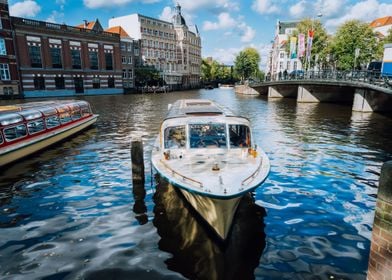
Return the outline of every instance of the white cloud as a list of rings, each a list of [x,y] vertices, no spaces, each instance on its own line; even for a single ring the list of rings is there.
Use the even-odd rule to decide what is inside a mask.
[[[26,0],[22,2],[18,2],[10,6],[10,15],[20,17],[34,17],[41,11],[41,7],[34,1],[30,0]]]
[[[48,22],[57,23],[62,23],[64,20],[64,13],[53,10],[49,17],[45,20]]]
[[[300,18],[304,16],[306,11],[307,5],[306,1],[302,0],[297,3],[291,6],[289,10],[291,16],[295,17],[296,18]]]
[[[181,5],[182,9],[187,11],[192,12],[199,10],[213,10],[217,9],[238,10],[239,8],[238,3],[235,3],[229,0],[217,0],[213,1],[209,0],[173,0],[173,4],[175,5],[178,3]]]
[[[173,9],[172,11],[171,7],[166,6],[162,11],[163,12],[159,15],[159,19],[166,21],[171,22],[172,18],[174,14]]]
[[[231,17],[229,13],[223,12],[218,15],[218,22],[205,21],[203,25],[203,29],[207,31],[210,30],[224,29],[233,27],[237,24],[235,20]]]
[[[98,8],[107,7],[120,6],[133,2],[141,2],[146,4],[150,4],[159,2],[162,0],[110,0],[112,1],[104,0],[83,0],[84,5],[88,8],[94,9]]]
[[[207,57],[210,56],[221,63],[228,65],[232,65],[234,64],[234,60],[235,58],[243,48],[241,47],[239,48],[228,48],[224,49],[222,48],[214,49],[214,51],[209,55],[207,55]]]
[[[257,12],[261,14],[270,14],[279,13],[280,11],[280,10],[277,4],[272,0],[255,0],[252,5],[252,9]]]
[[[256,49],[259,53],[261,58],[261,61],[259,67],[260,69],[264,70],[266,67],[268,56],[271,49],[271,45],[269,44],[263,44],[257,45],[252,44],[248,45],[244,45],[237,48],[226,48],[228,49],[218,48],[214,49],[212,53],[211,53],[205,56],[210,56],[221,63],[228,65],[234,65],[234,61],[237,55],[247,47],[252,47]]]
[[[241,41],[242,42],[246,43],[251,42],[254,38],[256,33],[254,29],[244,23],[241,23],[238,27],[240,31]]]
[[[321,13],[326,17],[330,17],[338,14],[344,11],[344,7],[346,6],[346,0],[318,0],[315,4],[315,12],[317,13]]]
[[[377,0],[366,0],[364,1],[358,2],[351,6],[346,6],[346,9],[341,11],[342,16],[333,18],[329,18],[325,23],[326,28],[330,31],[333,31],[339,26],[348,20],[357,19],[362,21],[369,22],[377,18],[386,16],[392,14],[392,4],[386,3],[381,3]]]

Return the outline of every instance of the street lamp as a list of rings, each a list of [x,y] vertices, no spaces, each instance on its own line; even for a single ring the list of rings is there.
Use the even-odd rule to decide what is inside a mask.
[[[317,15],[312,17],[311,24],[311,31],[313,34],[311,35],[314,36],[314,23],[316,19],[317,18],[315,17],[320,18],[323,16],[322,13],[318,13]],[[311,64],[311,56],[310,54],[307,60],[308,62],[307,69],[310,68]],[[311,49],[309,49],[309,54],[311,53]],[[313,37],[312,38],[312,45],[313,43]]]

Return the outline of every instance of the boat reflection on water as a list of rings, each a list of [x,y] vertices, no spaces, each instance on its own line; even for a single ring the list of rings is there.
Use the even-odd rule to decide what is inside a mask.
[[[167,267],[171,270],[178,272],[190,279],[254,279],[254,270],[259,264],[259,260],[265,247],[264,219],[265,209],[256,205],[250,194],[245,195],[241,200],[234,218],[230,234],[224,242],[205,223],[174,187],[162,178],[157,178],[158,184],[153,198],[155,203],[154,212],[155,216],[153,222],[161,238],[159,242],[159,248],[172,254],[171,258],[166,260]]]

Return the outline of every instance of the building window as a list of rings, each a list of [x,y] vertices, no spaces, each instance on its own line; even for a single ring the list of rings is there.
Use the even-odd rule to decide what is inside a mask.
[[[127,77],[127,73],[125,69],[123,69],[123,79],[126,79]]]
[[[284,58],[284,53],[282,51],[280,54],[280,58]]]
[[[0,29],[3,29],[2,20],[1,16],[0,19]]]
[[[0,64],[0,76],[1,80],[9,80],[11,79],[10,75],[9,66],[8,64]]]
[[[132,56],[129,56],[128,59],[128,64],[132,64]]]
[[[105,53],[105,60],[106,66],[106,70],[113,70],[113,57],[112,53]]]
[[[81,54],[80,50],[77,50],[73,49],[72,51],[71,49],[71,53],[72,67],[74,69],[81,69]]]
[[[64,77],[55,77],[55,85],[56,89],[65,89],[65,81]]]
[[[61,48],[50,48],[50,52],[52,61],[52,67],[55,68],[62,68]]]
[[[0,38],[0,55],[5,55],[7,54],[5,42],[4,38]]]
[[[13,93],[13,88],[11,87],[4,87],[3,90],[4,95],[13,95],[14,91]]]
[[[37,77],[34,77],[34,86],[35,90],[41,90],[45,89],[45,78],[41,76],[39,77],[35,76]]]
[[[42,68],[41,50],[41,47],[39,46],[30,46],[28,47],[29,53],[29,55],[31,63],[31,67],[38,68]]]
[[[93,87],[95,89],[101,88],[100,87],[100,81],[99,77],[94,77],[92,81]]]
[[[125,56],[122,56],[122,63],[125,64],[127,63],[127,60]]]
[[[294,64],[293,70],[297,70],[297,61],[295,61]]]
[[[98,53],[94,51],[90,51],[89,53],[90,69],[97,70],[98,68]]]
[[[114,88],[115,86],[115,81],[114,77],[109,77],[108,80],[108,88]]]

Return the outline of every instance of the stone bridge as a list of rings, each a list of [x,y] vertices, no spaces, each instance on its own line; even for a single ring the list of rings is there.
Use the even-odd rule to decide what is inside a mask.
[[[381,111],[392,111],[392,87],[388,80],[356,79],[335,79],[305,78],[303,76],[300,78],[271,81],[267,81],[260,83],[254,83],[249,86],[260,94],[264,95],[268,95],[268,98],[282,98],[287,97],[296,98],[297,102],[310,103],[322,102],[345,103],[351,105],[353,111],[366,112]]]

